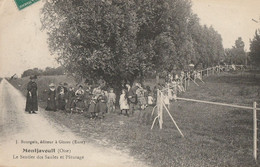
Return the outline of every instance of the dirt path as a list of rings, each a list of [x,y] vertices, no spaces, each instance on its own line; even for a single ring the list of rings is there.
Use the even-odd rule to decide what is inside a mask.
[[[0,166],[45,166],[43,167],[52,166],[87,166],[96,167],[107,166],[105,167],[114,166],[120,167],[127,166],[145,166],[143,163],[138,161],[131,157],[125,152],[107,148],[103,148],[87,142],[83,139],[71,133],[68,129],[46,119],[41,113],[42,109],[39,109],[38,114],[28,114],[24,112],[25,104],[25,97],[5,80],[3,80],[0,85],[0,111],[1,115],[0,128]],[[42,152],[36,153],[37,149],[39,151],[50,151],[48,152]],[[46,143],[46,141],[53,143],[51,144]],[[45,143],[41,143],[44,139]],[[77,145],[74,141],[78,141]]]

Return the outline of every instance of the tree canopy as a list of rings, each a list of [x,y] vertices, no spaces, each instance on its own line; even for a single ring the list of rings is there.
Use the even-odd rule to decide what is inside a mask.
[[[85,78],[91,78],[95,80],[101,77],[110,84],[117,84],[123,80],[128,80],[131,82],[138,77],[142,78],[146,75],[148,71],[170,71],[178,69],[182,69],[190,63],[197,65],[201,63],[204,67],[216,64],[221,60],[224,54],[221,35],[211,27],[201,26],[197,15],[193,14],[191,8],[191,2],[187,0],[91,0],[47,0],[42,10],[41,20],[43,27],[47,32],[49,36],[48,41],[51,53],[57,55],[58,62],[70,72]]]

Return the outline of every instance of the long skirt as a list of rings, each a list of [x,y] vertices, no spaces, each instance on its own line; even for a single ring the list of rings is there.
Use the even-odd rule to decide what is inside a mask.
[[[65,107],[66,103],[64,95],[60,95],[59,93],[57,101],[58,103],[58,109],[63,110],[65,110]]]
[[[71,111],[71,109],[75,107],[74,103],[75,104],[74,102],[75,98],[74,97],[70,97],[69,99],[68,97],[68,100],[65,106],[66,111]]]
[[[106,103],[100,102],[98,102],[97,105],[96,112],[99,113],[103,113],[107,112],[107,107]]]
[[[81,99],[76,99],[75,101],[75,105],[76,109],[84,110],[85,108],[85,104],[83,100]]]
[[[95,113],[96,103],[92,101],[91,100],[88,110],[88,112],[93,113]]]
[[[27,93],[26,104],[25,112],[26,111],[30,111],[28,112],[33,111],[38,111],[38,102],[37,95],[35,94],[33,94],[30,98],[29,93]]]
[[[56,103],[55,99],[51,99],[47,101],[47,106],[45,110],[50,111],[56,111],[57,110],[56,107]]]

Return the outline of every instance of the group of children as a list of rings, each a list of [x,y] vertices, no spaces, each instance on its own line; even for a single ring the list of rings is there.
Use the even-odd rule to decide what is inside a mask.
[[[138,83],[135,83],[131,88],[130,84],[127,84],[123,87],[122,92],[119,99],[120,113],[121,114],[125,113],[126,116],[129,116],[128,111],[130,111],[133,115],[134,110],[144,110],[149,106],[151,106],[155,104],[156,94],[156,86],[153,91],[152,91],[150,87],[148,86],[145,87]]]
[[[85,111],[89,113],[91,119],[100,118],[100,119],[104,118],[105,113],[115,113],[116,109],[116,102],[117,98],[113,88],[106,89],[101,85],[96,87],[92,89],[88,87],[84,89],[82,85],[79,85],[76,90],[71,86],[66,83],[60,83],[57,87],[52,82],[49,86],[49,90],[46,92],[47,98],[47,104],[46,111],[54,111],[61,110],[71,112],[76,112],[81,113]],[[124,114],[128,116],[128,110],[132,113],[136,110],[145,110],[149,105],[153,105],[155,104],[156,88],[156,86],[153,92],[149,86],[144,87],[137,83],[132,87],[128,84],[124,85],[118,100],[120,110],[119,114]]]

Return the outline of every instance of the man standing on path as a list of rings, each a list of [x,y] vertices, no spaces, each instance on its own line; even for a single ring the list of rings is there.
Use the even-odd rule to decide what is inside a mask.
[[[27,89],[26,106],[25,110],[27,113],[28,111],[30,115],[32,113],[36,114],[35,110],[36,111],[38,111],[38,104],[37,89],[37,85],[35,81],[36,81],[37,77],[36,75],[32,75],[34,76],[30,76],[30,81],[27,85]]]

